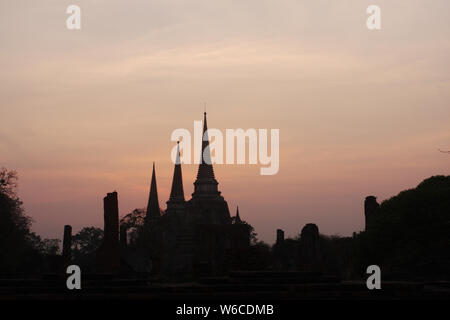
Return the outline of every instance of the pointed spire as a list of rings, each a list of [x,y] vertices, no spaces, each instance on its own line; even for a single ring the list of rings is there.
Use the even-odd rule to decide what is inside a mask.
[[[158,198],[156,179],[155,168],[155,164],[153,161],[153,167],[151,183],[149,197],[147,209],[146,213],[146,217],[150,218],[159,217],[160,215],[160,210]]]
[[[207,125],[206,112],[204,112],[203,127],[202,150],[201,157],[201,161],[199,167],[197,176],[197,180],[215,180],[214,172],[213,169],[209,147],[209,139],[207,129],[208,131]]]
[[[204,112],[203,127],[202,148],[201,161],[199,165],[197,177],[196,181],[194,183],[194,190],[193,197],[197,198],[197,196],[217,196],[221,194],[218,190],[218,183],[215,178],[213,169],[209,147],[208,127],[207,126],[206,112]]]
[[[235,222],[236,224],[241,223],[242,223],[242,221],[239,214],[239,209],[237,205],[236,215],[235,218]]]
[[[182,175],[181,164],[180,155],[179,140],[177,143],[177,151],[176,162],[175,164],[173,178],[171,190],[170,197],[169,201],[184,201],[184,194],[182,180]]]

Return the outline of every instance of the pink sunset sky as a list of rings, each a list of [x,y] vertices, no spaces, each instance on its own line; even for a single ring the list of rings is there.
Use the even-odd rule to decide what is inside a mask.
[[[0,2],[0,165],[19,172],[19,193],[27,213],[34,219],[33,230],[44,237],[61,238],[64,224],[72,225],[75,233],[85,226],[103,227],[102,197],[108,192],[118,191],[121,216],[147,204],[152,164],[155,160],[160,204],[163,208],[169,196],[173,167],[169,154],[175,143],[170,140],[171,132],[179,127],[193,131],[193,122],[202,118],[204,100],[207,104],[209,128],[275,128],[280,130],[280,170],[275,176],[259,175],[260,165],[215,165],[215,174],[233,216],[238,204],[241,217],[255,227],[260,239],[273,244],[277,228],[283,229],[287,236],[296,236],[306,223],[316,223],[321,233],[347,235],[364,229],[363,202],[366,195],[376,195],[380,202],[434,175],[450,173],[450,155],[437,151],[450,149],[450,2],[446,0],[416,0],[404,1],[318,0],[176,1],[50,0],[30,1],[16,0]],[[382,30],[371,31],[366,28],[366,9],[371,3],[381,7]],[[71,3],[81,7],[81,30],[68,31],[66,9]],[[197,165],[182,165],[186,199],[192,194]]]

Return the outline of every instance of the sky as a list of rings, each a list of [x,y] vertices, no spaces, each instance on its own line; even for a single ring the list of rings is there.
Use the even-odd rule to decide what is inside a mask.
[[[169,139],[173,130],[183,128],[193,131],[194,120],[201,120],[206,101],[209,128],[280,129],[280,166],[277,175],[261,176],[260,165],[216,165],[214,172],[233,216],[238,204],[241,218],[253,224],[260,239],[273,244],[278,227],[294,238],[306,223],[316,223],[323,234],[345,236],[364,229],[363,201],[366,196],[374,195],[383,201],[433,175],[450,174],[450,156],[437,150],[450,150],[450,46],[449,1],[325,0],[215,0],[155,0],[151,1],[85,0],[0,1],[0,166],[19,171],[19,192],[27,214],[34,219],[33,230],[45,238],[62,238],[64,224],[72,225],[75,233],[85,226],[103,227],[103,198],[107,192],[118,191],[120,216],[147,205],[152,164],[155,160],[160,204],[163,208],[169,196],[173,167],[169,154],[175,143]],[[81,8],[81,30],[68,30],[66,8],[73,3]],[[373,3],[381,8],[381,30],[368,30],[366,8]],[[186,199],[191,198],[197,165],[183,165],[183,178]]]

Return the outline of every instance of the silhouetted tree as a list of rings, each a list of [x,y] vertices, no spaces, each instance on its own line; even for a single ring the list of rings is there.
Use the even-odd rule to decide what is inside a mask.
[[[85,227],[72,237],[72,257],[73,261],[77,264],[86,272],[95,272],[95,256],[97,249],[101,246],[103,239],[104,233],[102,229],[95,227]]]
[[[243,220],[239,223],[247,225],[249,227],[250,235],[250,243],[252,244],[256,244],[258,243],[257,234],[253,226],[251,225],[247,222]],[[235,222],[236,218],[234,215],[231,219],[232,224],[237,223]]]
[[[31,224],[31,220],[24,212],[21,201],[16,193],[17,181],[18,177],[16,171],[10,171],[5,168],[1,168],[0,171],[0,273],[7,274],[24,274],[22,273],[30,274],[38,272],[41,264],[41,253],[38,249],[42,246],[40,237],[30,231]]]
[[[85,227],[72,237],[72,245],[74,253],[80,255],[86,255],[93,254],[99,248],[102,243],[103,238],[104,234],[102,229],[95,227]]]
[[[61,240],[57,239],[44,239],[37,244],[38,247],[40,252],[46,255],[57,255],[61,253],[60,247],[61,243]],[[40,240],[39,238],[38,241]]]
[[[381,266],[385,278],[391,277],[396,279],[403,278],[407,279],[420,278],[450,279],[450,259],[450,176],[435,176],[425,180],[414,189],[403,191],[396,196],[383,202],[380,207],[380,214],[374,222],[374,227],[365,232],[360,233],[356,238],[356,252],[355,259],[359,267],[359,273],[364,273],[366,267],[371,264],[376,264]]]
[[[120,221],[120,226],[127,228],[127,233],[128,241],[131,246],[134,246],[138,244],[140,239],[143,240],[143,233],[142,235],[143,230],[146,211],[145,209],[134,209],[132,212],[124,216]]]
[[[6,168],[2,167],[0,170],[0,193],[5,195],[11,198],[16,198],[16,194],[15,190],[17,186],[17,181],[18,179],[17,172],[13,170],[7,170]]]

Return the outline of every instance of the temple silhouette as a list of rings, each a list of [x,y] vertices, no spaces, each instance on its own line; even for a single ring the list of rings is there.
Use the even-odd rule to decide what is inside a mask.
[[[97,268],[98,272],[115,273],[126,270],[135,270],[185,278],[201,275],[218,275],[226,273],[230,268],[239,268],[244,261],[250,242],[250,227],[241,221],[238,210],[234,219],[231,218],[228,205],[218,188],[211,160],[207,130],[207,120],[205,111],[203,122],[203,133],[201,158],[192,196],[190,200],[185,199],[182,176],[179,145],[178,145],[170,195],[165,212],[160,208],[157,188],[155,164],[153,166],[149,195],[141,241],[141,251],[131,253],[127,246],[127,230],[119,230],[118,207],[117,193],[110,193],[104,198],[105,222],[104,231],[105,235],[103,244],[97,253]],[[141,267],[135,267],[135,255],[140,255]],[[146,266],[142,267],[142,260],[147,260]]]
[[[0,297],[72,297],[66,286],[67,267],[76,264],[82,271],[82,289],[78,295],[88,299],[98,297],[99,292],[103,297],[138,297],[147,299],[202,298],[236,298],[241,297],[291,299],[312,298],[361,299],[382,297],[390,299],[403,298],[429,298],[450,296],[448,287],[450,259],[448,247],[450,176],[433,176],[420,183],[416,188],[404,191],[380,203],[374,195],[366,196],[361,207],[365,220],[365,230],[346,237],[322,235],[315,223],[306,223],[295,238],[286,238],[283,229],[276,229],[276,242],[272,247],[257,239],[252,226],[241,218],[238,207],[232,217],[227,202],[221,194],[211,161],[206,113],[204,113],[201,155],[192,195],[187,201],[184,192],[180,149],[178,144],[176,154],[170,194],[165,211],[160,207],[155,164],[153,164],[147,207],[138,209],[120,218],[117,192],[108,193],[103,199],[104,211],[104,228],[86,227],[72,237],[72,228],[69,224],[64,227],[62,251],[42,251],[43,241],[38,242],[29,231],[16,227],[27,239],[35,239],[29,251],[24,250],[26,243],[11,237],[0,243],[7,252],[0,261]],[[0,195],[0,204],[11,217],[25,218],[15,195],[4,188]],[[369,265],[379,265],[382,271],[382,293],[374,293],[366,287],[367,269]],[[7,227],[15,223],[5,214],[1,215],[3,235],[7,235]],[[35,266],[33,274],[28,275],[30,265]],[[20,249],[33,254],[20,254]]]

